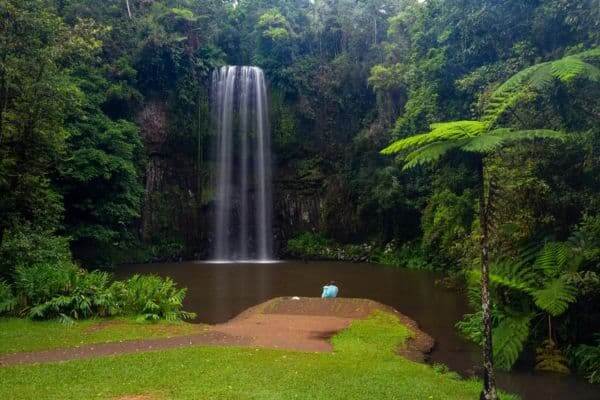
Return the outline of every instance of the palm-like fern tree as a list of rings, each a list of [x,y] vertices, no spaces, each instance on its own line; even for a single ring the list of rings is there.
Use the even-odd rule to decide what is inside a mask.
[[[485,191],[484,178],[485,174],[483,157],[509,144],[519,141],[546,138],[561,139],[565,138],[562,133],[550,130],[522,130],[518,131],[502,128],[490,130],[485,122],[475,121],[456,121],[443,123],[433,124],[430,132],[399,140],[383,150],[383,154],[393,154],[406,151],[404,170],[423,164],[436,162],[451,151],[460,151],[479,155],[478,161],[480,178],[479,213],[481,231],[481,300],[484,329],[483,351],[484,383],[484,389],[481,398],[487,400],[497,400],[493,363],[491,305],[489,286],[489,243],[490,211],[493,205],[493,196],[488,195],[493,191]]]
[[[485,170],[484,156],[499,150],[503,147],[524,140],[546,139],[565,140],[565,134],[556,131],[541,129],[515,130],[498,126],[503,116],[510,112],[526,98],[540,93],[555,83],[568,84],[579,79],[585,79],[596,82],[600,82],[600,70],[593,63],[600,60],[600,48],[554,61],[535,65],[516,74],[499,87],[492,95],[490,101],[485,110],[482,121],[455,121],[432,124],[430,131],[396,141],[383,150],[382,154],[389,155],[402,153],[405,160],[404,170],[420,165],[437,162],[450,152],[457,151],[478,155],[480,183],[479,210],[481,233],[481,300],[484,336],[483,341],[484,387],[480,399],[489,400],[497,400],[493,363],[491,305],[489,286],[489,244],[490,214],[493,204],[493,190],[488,189],[494,185],[484,185]]]

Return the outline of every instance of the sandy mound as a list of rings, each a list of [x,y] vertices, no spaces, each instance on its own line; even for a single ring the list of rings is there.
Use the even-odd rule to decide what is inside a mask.
[[[431,337],[419,329],[415,321],[401,314],[396,310],[383,304],[367,299],[360,299],[338,298],[333,299],[280,297],[268,301],[251,308],[245,311],[227,323],[215,326],[215,330],[234,337],[242,337],[249,338],[251,345],[262,347],[280,348],[303,351],[331,351],[332,347],[329,339],[338,332],[348,327],[353,320],[365,318],[377,310],[395,314],[401,322],[410,328],[413,333],[413,337],[399,353],[403,356],[416,361],[423,361],[426,354],[432,350],[434,341]]]

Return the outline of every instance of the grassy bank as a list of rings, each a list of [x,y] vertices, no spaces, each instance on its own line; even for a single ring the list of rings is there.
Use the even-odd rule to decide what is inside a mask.
[[[159,322],[155,323],[143,322],[137,322],[131,319],[122,318],[108,319],[95,319],[76,322],[69,325],[54,321],[32,321],[27,319],[7,318],[0,318],[0,354],[28,351],[34,351],[76,346],[86,344],[111,342],[147,338],[154,338],[184,335],[196,332],[201,326],[180,322]]]
[[[481,382],[460,380],[453,374],[440,373],[428,366],[412,362],[397,356],[394,350],[410,336],[410,332],[392,316],[380,313],[365,320],[355,322],[349,329],[337,335],[333,340],[335,351],[331,353],[306,353],[272,350],[223,347],[198,347],[41,365],[0,368],[0,398],[41,399],[112,399],[130,395],[146,395],[145,399],[342,399],[417,399],[456,400],[477,399]],[[513,399],[507,395],[502,399]]]

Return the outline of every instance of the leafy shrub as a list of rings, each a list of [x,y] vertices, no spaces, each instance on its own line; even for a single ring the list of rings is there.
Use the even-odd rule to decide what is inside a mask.
[[[433,269],[432,264],[427,261],[420,247],[412,243],[406,243],[399,247],[393,242],[389,242],[383,249],[376,252],[372,258],[372,261],[383,265],[394,266],[411,269],[422,270]]]
[[[70,290],[71,276],[77,270],[76,266],[69,262],[62,262],[57,264],[41,263],[29,266],[21,265],[16,268],[14,277],[16,290],[19,295],[24,306],[38,305],[47,301]]]
[[[585,268],[594,269],[600,272],[600,214],[593,215],[587,214],[583,216],[582,220],[575,228],[570,239],[571,244],[577,253],[578,252],[583,258],[583,267]]]
[[[63,294],[53,298],[30,309],[29,314],[31,318],[47,319],[53,317],[57,317],[65,322],[69,322],[73,319],[77,319],[88,318],[94,316],[106,316],[115,315],[118,311],[116,304],[108,285],[110,278],[109,273],[97,271],[87,273],[83,271],[79,271],[71,276],[72,281],[71,286],[71,290]]]
[[[579,372],[586,376],[590,383],[600,383],[600,334],[595,337],[597,341],[596,345],[579,345],[571,352],[570,357],[573,365]]]
[[[315,257],[322,256],[327,247],[331,245],[331,241],[320,234],[308,232],[303,232],[294,238],[289,240],[287,244],[287,248],[290,253],[295,256],[302,256]]]
[[[193,318],[195,314],[182,311],[182,303],[187,289],[178,289],[171,278],[162,279],[156,276],[146,276],[136,275],[128,280],[111,282],[111,274],[99,271],[87,272],[70,263],[62,263],[57,265],[39,264],[29,267],[21,266],[16,269],[15,278],[15,288],[21,303],[19,312],[33,319],[46,319],[57,318],[64,322],[96,316],[127,315],[138,315],[140,320],[175,320]],[[0,304],[3,304],[2,287],[0,285]]]
[[[10,285],[4,281],[0,279],[0,315],[6,313],[13,311],[17,304],[16,299],[14,296]]]
[[[113,315],[118,312],[117,304],[110,290],[110,277],[109,273],[99,271],[89,272],[82,270],[70,263],[56,265],[40,264],[30,267],[17,267],[15,279],[17,288],[23,299],[24,308],[20,311],[35,319],[43,319],[58,318],[65,322],[69,322],[73,319],[88,318],[92,316],[104,316]]]
[[[479,345],[482,345],[484,340],[483,331],[483,315],[482,311],[478,311],[471,314],[465,314],[462,320],[458,321],[455,326],[462,335],[467,339]]]
[[[4,236],[0,248],[0,274],[9,275],[17,266],[30,266],[36,264],[55,264],[71,262],[71,253],[69,247],[69,238],[60,236],[56,236],[53,232],[35,230],[29,227],[23,227],[19,229],[7,231]]]
[[[149,261],[162,260],[176,260],[180,259],[183,255],[185,248],[184,244],[181,240],[173,239],[168,240],[163,240],[157,243],[152,245],[149,249]]]
[[[171,278],[162,278],[155,276],[136,275],[123,282],[115,282],[110,289],[117,300],[118,307],[126,314],[137,315],[139,320],[147,320],[154,321],[162,319],[169,320],[175,320],[195,318],[195,314],[188,312],[182,310],[182,303],[186,293],[186,288],[178,289]]]

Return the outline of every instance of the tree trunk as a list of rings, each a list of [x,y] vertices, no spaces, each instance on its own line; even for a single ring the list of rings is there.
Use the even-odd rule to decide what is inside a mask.
[[[483,345],[484,388],[480,396],[480,400],[498,400],[493,363],[492,325],[491,316],[491,303],[489,287],[489,217],[488,211],[490,199],[486,200],[485,192],[484,163],[483,158],[480,162],[481,185],[480,196],[480,223],[482,232],[481,243],[481,298],[483,317],[484,340]]]

